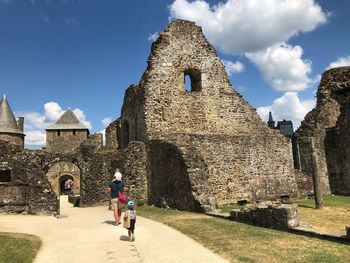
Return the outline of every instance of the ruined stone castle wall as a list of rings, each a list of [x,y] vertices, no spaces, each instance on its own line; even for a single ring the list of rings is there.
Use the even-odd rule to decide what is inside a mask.
[[[347,150],[347,141],[349,137],[346,132],[348,119],[347,114],[349,93],[348,93],[350,77],[350,67],[341,67],[328,70],[324,72],[317,92],[317,100],[316,107],[310,112],[306,116],[297,132],[299,136],[298,141],[300,153],[301,170],[312,177],[313,173],[317,173],[321,179],[324,194],[340,192],[344,193],[344,189],[340,189],[341,185],[348,180],[347,177],[346,164],[343,160]],[[313,151],[316,155],[316,163],[312,161],[312,155]]]
[[[196,26],[193,22],[177,20],[166,29],[152,45],[152,52],[148,61],[148,67],[139,83],[139,89],[144,90],[144,111],[146,130],[146,134],[140,134],[140,138],[147,138],[151,139],[164,137],[170,133],[218,133],[229,134],[252,133],[259,129],[265,129],[266,124],[263,124],[253,108],[239,96],[230,84],[224,67],[214,49],[204,37],[200,27]],[[191,77],[193,91],[186,91],[184,78],[186,74]],[[145,132],[140,129],[140,133]]]
[[[130,141],[136,141],[144,139],[145,129],[144,102],[144,98],[143,89],[141,89],[136,85],[130,85],[126,91],[122,108],[122,115],[120,119],[120,131],[119,144],[120,148],[125,148]]]
[[[79,150],[80,154],[78,163],[81,169],[82,178],[81,181],[81,206],[90,206],[108,202],[111,196],[105,191],[115,172],[115,168],[119,167],[123,175],[123,179],[126,185],[126,191],[127,197],[132,199],[139,203],[147,202],[148,196],[148,166],[146,149],[144,143],[140,142],[132,142],[125,149],[116,151],[111,149],[111,151],[97,150],[87,143],[82,144]]]
[[[88,134],[87,130],[48,130],[46,133],[46,146],[45,150],[49,152],[63,153],[67,153],[72,152],[77,149],[82,142],[88,138]]]
[[[5,133],[1,133],[0,136],[0,140],[6,141],[10,143],[22,147],[20,148],[24,148],[24,134],[16,134],[12,133],[10,134]]]
[[[57,196],[52,189],[51,185],[46,176],[44,171],[41,166],[41,156],[35,151],[24,150],[18,147],[11,145],[4,141],[0,141],[0,164],[6,163],[11,171],[11,180],[8,182],[4,182],[0,183],[0,211],[7,212],[24,212],[44,214],[50,214],[57,211],[59,206]]]
[[[51,153],[43,151],[30,151],[21,149],[4,141],[0,141],[0,169],[7,169],[11,170],[11,179],[7,182],[0,182],[0,212],[25,212],[43,214],[51,214],[59,211],[59,201],[58,197],[60,188],[61,179],[70,176],[74,182],[74,194],[80,195],[80,206],[91,206],[109,202],[110,197],[106,190],[108,184],[112,179],[116,167],[120,168],[123,174],[123,178],[127,187],[127,196],[139,203],[147,202],[148,198],[148,176],[149,172],[147,154],[145,144],[141,142],[132,142],[125,149],[116,151],[117,150],[106,151],[97,144],[95,138],[91,138],[80,145],[74,153]]]
[[[208,199],[214,197],[220,205],[232,204],[242,199],[255,200],[267,197],[274,197],[286,194],[294,197],[298,197],[298,191],[290,161],[291,149],[287,139],[283,145],[279,140],[267,140],[263,134],[255,137],[247,136],[213,135],[202,135],[175,134],[165,140],[152,140],[148,142],[151,159],[150,188],[151,197],[150,203],[170,206],[185,210],[198,210],[206,204]],[[256,147],[250,147],[250,143],[255,143]]]
[[[121,123],[120,119],[117,119],[109,124],[106,128],[105,137],[106,135],[106,141],[105,148],[109,150],[116,149],[120,148],[119,147],[119,145],[118,141],[120,141],[120,129]]]
[[[331,191],[334,193],[344,195],[350,195],[350,135],[349,137],[350,124],[350,67],[337,69],[337,73],[339,76],[334,77],[333,83],[334,87],[333,88],[332,97],[340,104],[340,113],[337,121],[335,127],[326,130],[325,147],[328,172]]]
[[[181,209],[196,209],[203,206],[206,199],[215,196],[220,204],[232,203],[239,199],[252,199],[268,195],[276,195],[287,192],[296,195],[296,185],[292,169],[292,154],[290,141],[277,132],[268,128],[261,120],[255,111],[231,86],[224,67],[213,48],[204,37],[200,27],[189,21],[176,20],[163,32],[152,46],[152,52],[148,60],[148,66],[138,86],[132,86],[127,90],[122,110],[122,120],[129,120],[129,140],[144,140],[149,147],[149,158],[151,167],[150,182],[150,201],[156,203],[166,203]],[[189,76],[192,86],[186,89],[185,76]],[[188,204],[184,204],[183,199],[188,200]],[[169,190],[173,186],[177,190]],[[184,192],[179,186],[184,187]],[[185,181],[187,185],[180,183]]]
[[[80,189],[81,181],[80,183],[81,173],[80,168],[75,164],[71,162],[63,161],[56,163],[50,167],[50,169],[46,174],[46,175],[50,182],[53,190],[56,194],[58,197],[61,193],[60,184],[62,182],[61,178],[69,178],[73,180],[74,185],[72,191],[73,191],[75,195],[80,195]]]

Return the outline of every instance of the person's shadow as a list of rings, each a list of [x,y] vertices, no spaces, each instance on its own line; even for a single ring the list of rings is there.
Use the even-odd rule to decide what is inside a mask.
[[[125,235],[121,235],[120,238],[121,241],[129,241],[129,237]]]
[[[113,225],[115,224],[115,221],[111,220],[106,220],[103,222],[102,223]]]

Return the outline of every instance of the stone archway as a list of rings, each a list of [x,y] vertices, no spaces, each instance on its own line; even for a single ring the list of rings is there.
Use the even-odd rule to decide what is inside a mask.
[[[75,195],[80,195],[81,177],[81,171],[79,167],[75,164],[70,162],[65,161],[61,161],[59,162],[54,164],[49,170],[46,175],[52,186],[52,188],[57,195],[58,196],[63,193],[62,192],[62,183],[64,184],[67,180],[71,180],[74,184],[71,190],[74,194]]]
[[[74,187],[75,181],[72,175],[68,174],[65,174],[59,177],[59,187],[60,195],[65,194],[75,193],[74,192]]]

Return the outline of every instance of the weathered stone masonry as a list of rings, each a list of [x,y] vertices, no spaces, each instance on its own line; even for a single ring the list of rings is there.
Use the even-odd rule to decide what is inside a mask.
[[[310,112],[306,116],[297,132],[299,136],[298,141],[300,151],[301,169],[310,176],[316,171],[321,178],[324,194],[334,193],[350,195],[350,172],[349,161],[350,137],[348,133],[349,127],[350,73],[350,67],[340,67],[324,71],[317,93],[317,100],[316,107]],[[314,152],[318,161],[314,164],[311,157]]]
[[[32,213],[50,213],[58,210],[59,204],[56,194],[53,191],[44,171],[41,166],[42,160],[37,152],[33,151],[24,150],[16,146],[0,140],[0,163],[7,163],[11,171],[11,178],[10,182],[4,182],[0,183],[0,211],[9,212],[21,212],[26,211]]]
[[[0,212],[24,212],[46,214],[51,214],[59,211],[58,186],[54,182],[58,180],[52,180],[51,175],[56,175],[56,169],[61,170],[65,165],[77,167],[68,171],[75,177],[74,173],[79,172],[81,176],[80,181],[75,179],[76,186],[80,191],[80,206],[91,206],[108,203],[110,198],[106,190],[108,183],[112,178],[116,167],[121,168],[124,173],[124,179],[128,187],[128,197],[136,200],[139,202],[147,202],[148,198],[148,165],[146,157],[146,148],[143,142],[132,142],[126,149],[118,151],[107,151],[97,147],[93,140],[87,140],[80,146],[74,154],[65,154],[49,153],[42,151],[31,151],[21,149],[4,141],[0,141],[0,163],[6,163],[11,170],[11,181],[0,183]]]
[[[126,91],[121,118],[121,137],[126,134],[127,140],[121,140],[122,147],[126,146],[126,141],[140,140],[145,142],[148,148],[151,171],[150,176],[150,184],[151,202],[156,203],[167,203],[182,209],[200,207],[208,197],[217,197],[219,204],[233,203],[238,199],[254,199],[269,195],[289,194],[297,196],[297,189],[292,168],[292,153],[290,141],[275,131],[271,130],[262,122],[254,109],[234,90],[229,81],[224,68],[214,49],[204,37],[200,27],[189,21],[176,20],[163,32],[152,46],[152,51],[148,61],[148,66],[139,84],[130,86]],[[191,80],[191,91],[186,91],[184,79],[187,74]],[[193,200],[192,204],[183,204],[185,200]],[[183,187],[190,194],[183,194]],[[169,165],[175,161],[177,165]],[[169,192],[164,189],[174,189]]]
[[[100,136],[88,136],[88,129],[74,125],[79,125],[69,112],[68,123],[59,121],[48,129],[49,147],[44,151],[11,150],[10,146],[4,146],[0,151],[6,153],[0,161],[8,162],[11,167],[21,167],[21,162],[16,163],[15,159],[31,160],[31,166],[23,173],[16,168],[12,168],[14,180],[6,184],[6,190],[1,192],[1,199],[17,194],[10,203],[21,203],[23,211],[50,213],[58,210],[58,185],[60,176],[71,176],[78,185],[81,206],[91,206],[109,202],[109,196],[105,189],[113,174],[116,167],[121,168],[128,188],[128,196],[138,202],[144,202],[186,210],[207,210],[209,200],[216,199],[219,205],[234,203],[241,199],[254,200],[266,197],[278,197],[285,194],[297,197],[298,191],[293,169],[291,142],[277,131],[269,129],[260,119],[256,112],[234,89],[230,83],[223,65],[213,48],[204,37],[200,27],[189,21],[177,20],[172,22],[153,44],[147,67],[138,85],[131,85],[126,91],[120,118],[110,124],[106,131],[106,146],[102,148]],[[185,88],[185,76],[189,76],[191,83],[190,91]],[[74,137],[74,143],[69,144],[69,138]],[[8,206],[0,203],[0,209]],[[77,135],[82,131],[83,137]]]

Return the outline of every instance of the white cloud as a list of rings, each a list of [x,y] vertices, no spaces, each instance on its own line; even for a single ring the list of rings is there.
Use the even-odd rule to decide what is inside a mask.
[[[346,57],[341,57],[337,59],[337,60],[330,63],[326,69],[335,68],[335,67],[350,66],[350,56]]]
[[[302,59],[303,49],[299,46],[292,46],[286,43],[291,38],[303,32],[308,32],[327,22],[329,14],[325,13],[315,0],[229,0],[211,6],[204,0],[191,1],[185,0],[176,0],[169,6],[170,14],[170,19],[180,18],[190,20],[201,26],[206,36],[210,42],[227,54],[236,55],[245,55],[257,66],[266,82],[276,90],[285,92],[290,91],[300,91],[309,87],[313,83],[310,77],[312,61]],[[228,70],[228,75],[234,72]]]
[[[35,112],[27,112],[23,114],[23,115],[25,119],[25,127],[28,129],[45,129],[51,122],[47,120],[47,118],[39,113]]]
[[[234,62],[229,60],[225,60],[223,59],[222,61],[225,67],[226,71],[229,77],[230,76],[233,74],[235,74],[243,72],[245,68],[244,64],[243,64],[239,61]]]
[[[44,104],[44,113],[34,112],[26,112],[28,111],[20,112],[15,112],[15,116],[23,116],[25,121],[24,126],[24,131],[26,135],[25,140],[26,147],[31,148],[40,148],[45,145],[46,137],[45,129],[50,125],[57,121],[60,116],[65,112],[58,103],[54,102],[49,102]],[[84,112],[81,109],[77,108],[73,110],[73,111],[81,123],[85,125],[89,129],[91,129],[91,122],[86,119]]]
[[[267,48],[272,45],[284,42],[301,32],[306,32],[314,30],[317,26],[326,23],[328,16],[314,0],[271,0],[267,1],[255,0],[230,0],[211,6],[203,0],[199,0],[191,2],[186,0],[176,0],[169,6],[170,12],[170,19],[180,18],[193,21],[200,25],[208,38],[212,43],[226,53],[231,54],[243,54],[247,52],[256,52]]]
[[[153,42],[158,38],[159,34],[159,32],[155,32],[155,33],[149,35],[148,39],[147,40],[151,42]]]
[[[277,125],[277,121],[285,119],[288,120],[292,120],[294,129],[300,126],[300,122],[304,119],[305,115],[313,108],[315,107],[316,101],[315,99],[301,101],[299,97],[297,92],[286,92],[283,96],[275,100],[272,105],[257,108],[257,112],[264,121],[267,121],[269,112],[270,111],[272,112],[273,118]]]
[[[106,127],[113,121],[111,117],[106,117],[101,120],[101,121],[104,126],[105,127]]]
[[[46,144],[46,134],[44,131],[40,131],[36,130],[37,131],[26,131],[26,135],[25,140],[26,145],[42,147]]]
[[[86,117],[84,113],[81,109],[77,108],[73,110],[73,111],[81,123],[87,127],[89,129],[93,128],[92,127],[91,122],[86,119]]]
[[[311,73],[311,61],[302,59],[303,49],[299,46],[292,46],[285,43],[284,44],[272,46],[263,51],[252,53],[248,53],[247,57],[257,66],[266,82],[270,84],[276,91],[300,91],[306,89],[312,82],[308,75]]]
[[[64,111],[60,106],[58,103],[54,102],[49,102],[45,104],[44,105],[45,114],[44,112],[45,119],[46,119],[51,122],[56,121],[64,112]]]

